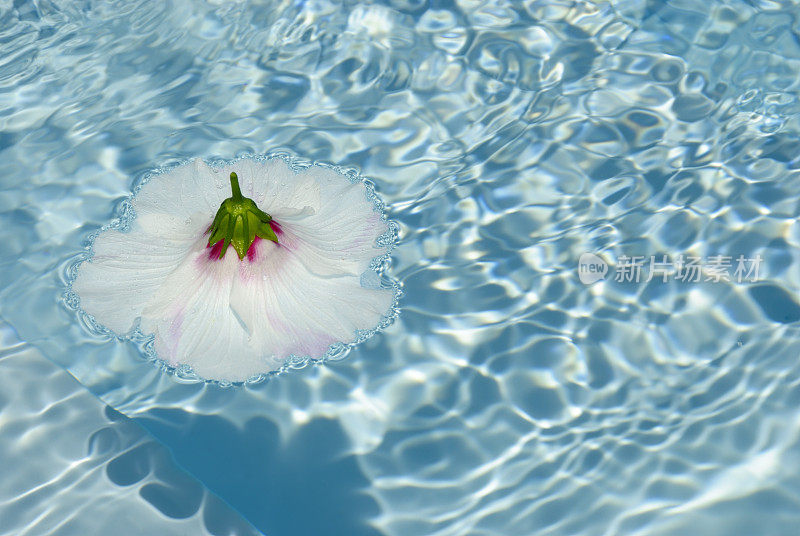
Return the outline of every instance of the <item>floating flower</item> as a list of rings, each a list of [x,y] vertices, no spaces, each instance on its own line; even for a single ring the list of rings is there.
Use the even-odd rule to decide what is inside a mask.
[[[328,167],[315,165],[294,171],[281,157],[261,161],[244,159],[215,170],[199,160],[158,175],[145,183],[131,201],[135,216],[126,232],[110,227],[95,238],[92,257],[80,265],[72,286],[84,311],[121,337],[136,330],[153,335],[153,347],[159,358],[171,365],[189,367],[202,378],[224,381],[241,381],[281,369],[288,360],[323,358],[336,343],[352,343],[390,317],[396,292],[376,284],[373,260],[388,253],[389,227],[362,181],[355,181]]]

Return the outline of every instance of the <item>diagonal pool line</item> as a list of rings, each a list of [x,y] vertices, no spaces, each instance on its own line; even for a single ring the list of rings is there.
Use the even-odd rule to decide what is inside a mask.
[[[0,456],[3,466],[15,466],[14,476],[0,482],[0,519],[4,520],[0,534],[33,534],[56,529],[60,533],[95,533],[104,520],[124,520],[130,516],[130,523],[116,523],[112,530],[117,534],[157,533],[162,534],[233,534],[251,536],[261,534],[236,511],[177,465],[166,448],[136,422],[107,407],[65,370],[48,360],[32,346],[20,340],[8,324],[0,323],[0,378],[4,378],[0,411],[3,432],[0,436]]]

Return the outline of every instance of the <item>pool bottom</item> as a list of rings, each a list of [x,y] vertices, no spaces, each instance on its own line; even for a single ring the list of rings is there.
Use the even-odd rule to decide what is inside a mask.
[[[176,465],[168,451],[135,423],[107,406],[87,391],[68,373],[42,356],[37,350],[18,339],[9,326],[0,323],[0,420],[3,432],[0,436],[0,465],[14,470],[5,472],[0,484],[0,536],[17,536],[91,534],[113,534],[120,536],[148,534],[171,535],[253,536],[261,534],[231,508]]]

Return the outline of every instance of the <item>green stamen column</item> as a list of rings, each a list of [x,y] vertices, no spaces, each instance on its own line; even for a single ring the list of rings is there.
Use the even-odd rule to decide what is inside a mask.
[[[236,173],[232,172],[230,176],[232,195],[233,196],[223,201],[211,225],[208,246],[212,246],[221,240],[225,240],[218,258],[223,258],[230,244],[234,247],[240,260],[243,260],[256,237],[277,242],[277,237],[269,224],[272,219],[270,215],[260,210],[253,200],[242,196]]]

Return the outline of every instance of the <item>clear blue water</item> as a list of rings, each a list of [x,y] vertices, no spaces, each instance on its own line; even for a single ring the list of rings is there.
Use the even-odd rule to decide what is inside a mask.
[[[0,535],[146,534],[415,536],[620,535],[788,535],[800,521],[800,313],[798,85],[800,62],[798,10],[791,2],[396,2],[0,1],[0,370]],[[404,284],[400,315],[392,326],[335,363],[298,370],[256,385],[229,389],[164,375],[129,344],[91,334],[62,299],[69,264],[148,170],[188,158],[222,159],[277,150],[357,169],[372,180],[402,232],[390,272]],[[678,255],[763,257],[757,281],[579,281],[578,258],[594,252],[615,268],[624,256]]]

